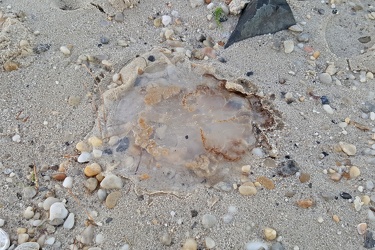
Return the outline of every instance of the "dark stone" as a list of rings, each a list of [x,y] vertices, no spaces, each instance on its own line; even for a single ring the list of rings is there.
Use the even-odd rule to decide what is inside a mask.
[[[271,250],[285,250],[284,246],[279,242],[274,243],[271,247]]]
[[[191,216],[193,217],[197,217],[198,213],[196,210],[191,210]]]
[[[221,57],[220,58],[219,56],[218,61],[222,63],[226,63],[227,61],[225,58]]]
[[[322,105],[329,104],[330,104],[329,99],[328,100],[327,96],[321,96],[321,99],[320,97],[322,104]]]
[[[341,192],[340,195],[343,199],[352,199],[352,197],[349,193],[343,192]]]
[[[242,12],[236,27],[224,47],[225,49],[234,43],[252,37],[265,34],[274,33],[288,28],[291,26],[296,24],[292,11],[286,0],[254,0],[247,4]]]
[[[358,38],[358,41],[362,43],[367,43],[371,41],[371,37],[369,36],[366,36]]]
[[[123,152],[127,150],[129,146],[129,138],[125,137],[121,139],[120,138],[118,145],[116,149],[116,152]]]
[[[246,77],[247,75],[248,77],[253,75],[255,73],[251,71],[249,71],[246,73]]]
[[[107,148],[108,149],[104,149],[103,152],[103,153],[108,155],[112,155],[113,151],[111,149]]]
[[[299,167],[298,167],[296,162],[293,160],[289,160],[281,163],[277,170],[277,173],[282,176],[289,176],[293,175],[299,171]]]
[[[108,44],[109,43],[109,39],[108,38],[103,36],[103,37],[100,38],[100,40],[101,44]]]
[[[373,233],[371,231],[367,231],[364,238],[364,247],[368,249],[375,247],[375,240],[373,238]]]
[[[324,15],[325,14],[325,10],[320,8],[320,9],[317,10],[320,15]]]
[[[38,44],[37,46],[33,48],[33,52],[37,54],[41,54],[39,53],[45,52],[49,50],[51,46],[51,44]]]
[[[338,14],[338,10],[337,9],[333,9],[332,12],[332,14]]]
[[[151,54],[148,58],[148,59],[150,62],[154,62],[155,61],[155,57],[152,55]]]

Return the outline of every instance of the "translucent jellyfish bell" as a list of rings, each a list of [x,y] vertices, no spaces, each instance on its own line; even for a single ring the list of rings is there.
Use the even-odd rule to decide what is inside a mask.
[[[135,59],[120,71],[122,85],[103,94],[105,115],[106,119],[101,121],[101,126],[95,126],[93,133],[109,140],[103,146],[104,155],[100,159],[107,170],[130,179],[138,186],[146,190],[155,191],[189,191],[201,183],[213,184],[232,177],[236,174],[233,167],[244,163],[254,147],[269,147],[263,130],[275,128],[276,121],[271,109],[264,106],[262,98],[256,95],[256,87],[247,81],[239,80],[233,82],[217,79],[214,68],[209,66],[192,64],[184,55],[174,55],[162,49],[155,50]],[[154,60],[146,60],[151,56]]]

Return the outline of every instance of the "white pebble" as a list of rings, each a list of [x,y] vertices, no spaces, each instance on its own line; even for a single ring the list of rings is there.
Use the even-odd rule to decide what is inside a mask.
[[[359,78],[361,83],[365,83],[367,81],[366,76],[366,72],[364,71],[360,71],[360,73]]]
[[[261,158],[263,158],[265,155],[263,149],[258,147],[259,148],[255,148],[252,150],[252,154]]]
[[[333,114],[334,112],[334,111],[329,104],[325,104],[324,103],[323,108],[328,114]]]
[[[88,152],[82,152],[80,156],[78,157],[77,161],[80,163],[88,162],[91,158],[91,154]]]
[[[60,202],[55,202],[57,203],[52,204],[50,208],[50,214],[49,218],[51,221],[55,219],[65,219],[68,215],[68,211],[65,207],[64,203]]]
[[[9,236],[5,231],[0,228],[0,249],[3,250],[8,249],[8,248],[10,245],[10,240]]]
[[[317,220],[319,223],[323,223],[324,219],[320,216],[320,218],[319,216]]]
[[[162,22],[164,26],[167,26],[171,23],[172,19],[171,17],[167,15],[163,15],[162,18]]]
[[[294,49],[294,44],[293,40],[287,40],[283,42],[284,46],[284,52],[288,54],[292,52]]]
[[[206,237],[205,240],[205,244],[208,249],[211,249],[215,247],[216,246],[215,242],[212,238],[208,237]]]
[[[121,189],[123,186],[123,182],[121,178],[113,174],[109,174],[105,176],[105,177],[100,184],[101,187],[105,189]]]
[[[49,237],[46,241],[45,239],[45,244],[49,245],[53,245],[55,242],[55,237]]]
[[[96,244],[100,245],[101,244],[104,242],[104,238],[105,239],[103,234],[99,233],[100,234],[96,235],[95,240]]]
[[[368,211],[368,218],[369,220],[374,222],[375,220],[375,215],[373,211],[369,210]]]
[[[366,182],[366,189],[370,191],[374,188],[374,183],[370,180]]]
[[[48,197],[42,204],[43,209],[45,210],[49,210],[52,204],[53,204],[60,201],[60,200],[54,197]]]
[[[231,205],[231,206],[228,207],[228,213],[232,214],[236,214],[238,211],[237,207]]]
[[[69,213],[69,215],[65,221],[63,225],[63,229],[64,228],[69,230],[73,228],[75,221],[74,216],[75,218],[75,214],[73,213]]]
[[[17,142],[17,143],[21,142],[21,138],[20,135],[17,134],[12,137],[12,141]]]
[[[24,218],[26,219],[30,219],[34,216],[34,212],[32,207],[28,206],[30,207],[27,207],[23,214]]]
[[[92,154],[94,158],[100,158],[101,157],[103,152],[101,151],[103,150],[93,149]]]
[[[358,188],[357,188],[359,192],[363,192],[364,191],[364,187],[362,186],[358,186]]]
[[[66,177],[64,180],[62,186],[63,184],[63,187],[70,189],[73,187],[73,177]]]
[[[374,112],[370,112],[370,120],[375,120],[375,113]]]
[[[112,81],[115,82],[119,81],[121,76],[120,75],[119,73],[115,73],[112,77]]]
[[[268,250],[269,249],[267,245],[268,244],[266,244],[262,242],[250,242],[246,244],[245,249],[248,250],[258,250],[262,248],[265,250]]]
[[[367,72],[366,74],[366,78],[369,79],[374,79],[374,76],[372,72]]]
[[[5,223],[5,220],[4,219],[0,219],[0,227],[3,227]]]
[[[129,244],[125,244],[118,250],[130,250],[130,245]]]
[[[66,46],[62,46],[61,45],[60,50],[64,55],[70,55],[71,52],[70,51]]]

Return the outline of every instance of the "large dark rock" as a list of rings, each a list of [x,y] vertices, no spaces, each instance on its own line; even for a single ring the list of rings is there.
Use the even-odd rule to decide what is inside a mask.
[[[247,38],[270,33],[274,33],[288,28],[296,23],[292,12],[286,0],[253,0],[247,4],[242,13],[239,19],[238,24],[225,45],[225,49],[236,42],[241,41]]]

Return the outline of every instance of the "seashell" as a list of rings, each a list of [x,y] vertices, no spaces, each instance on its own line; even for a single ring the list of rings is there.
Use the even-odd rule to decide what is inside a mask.
[[[34,242],[25,242],[27,243],[23,243],[18,246],[17,247],[15,250],[39,250],[40,246],[38,243]]]
[[[0,229],[0,250],[4,250],[8,249],[8,248],[10,245],[10,241],[9,236],[4,230]]]

